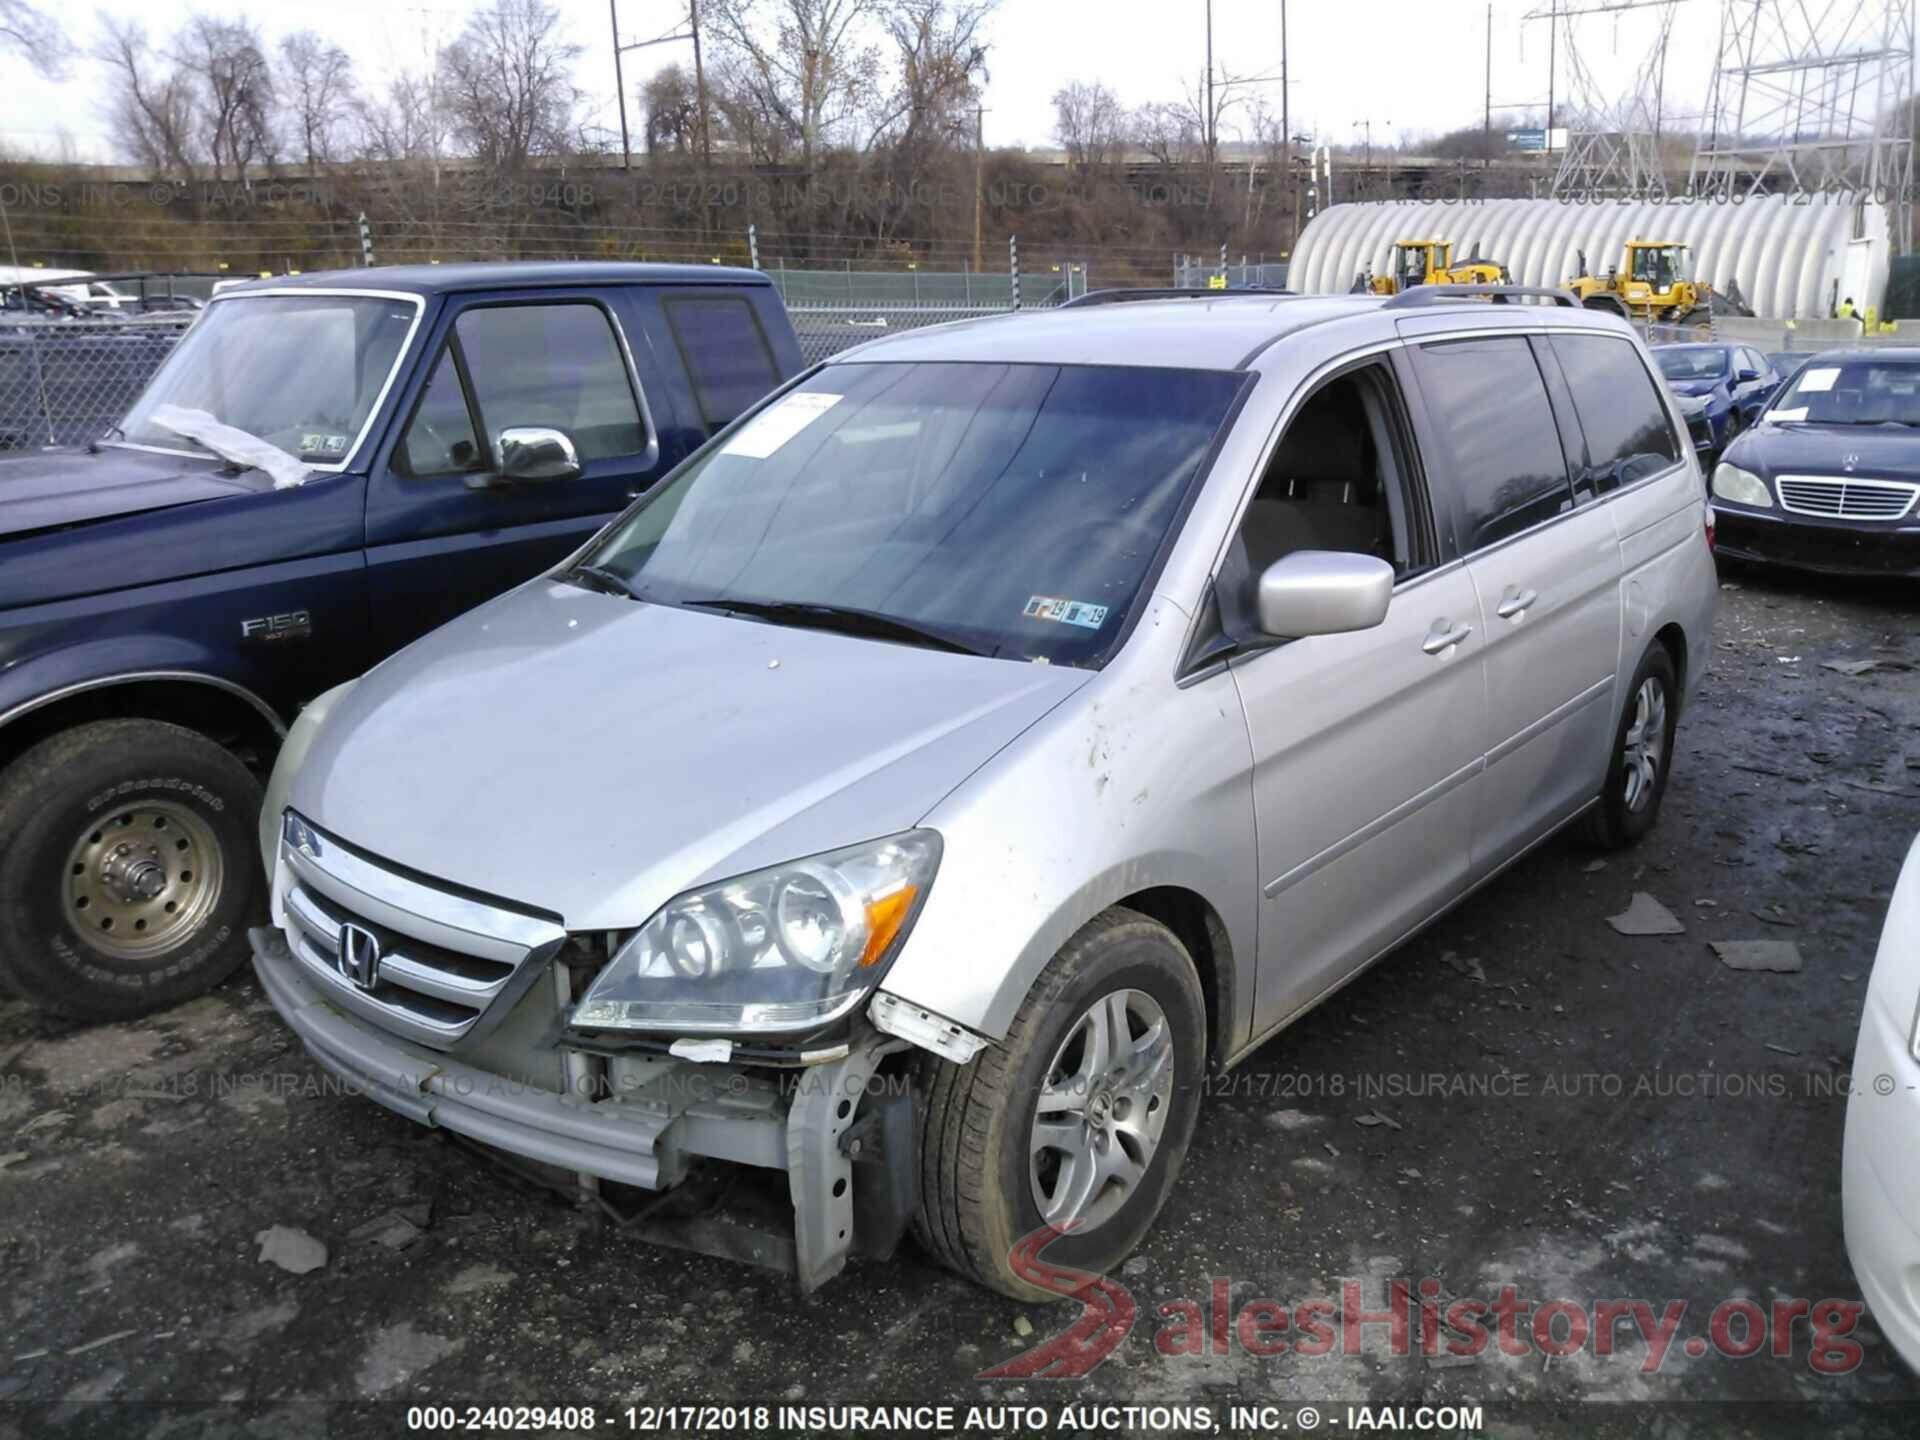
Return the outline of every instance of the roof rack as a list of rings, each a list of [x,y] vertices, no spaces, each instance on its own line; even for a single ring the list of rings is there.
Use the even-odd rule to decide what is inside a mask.
[[[1226,290],[1201,287],[1144,287],[1140,288],[1112,288],[1090,291],[1065,302],[1058,309],[1084,308],[1102,305],[1164,299],[1218,299],[1245,296],[1292,296],[1297,292],[1277,287],[1240,287]]]
[[[1512,303],[1523,298],[1549,299],[1558,307],[1580,308],[1579,303],[1569,291],[1555,287],[1490,284],[1436,284],[1411,287],[1388,299],[1382,309],[1414,308],[1455,299],[1484,297],[1494,304]]]

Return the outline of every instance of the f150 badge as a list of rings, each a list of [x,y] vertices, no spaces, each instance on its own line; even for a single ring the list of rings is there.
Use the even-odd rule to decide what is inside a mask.
[[[270,642],[309,637],[312,633],[312,622],[309,610],[301,609],[261,617],[244,619],[241,623],[242,638]]]

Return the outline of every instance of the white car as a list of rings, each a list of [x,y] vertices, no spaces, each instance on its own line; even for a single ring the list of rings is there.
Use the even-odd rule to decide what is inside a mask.
[[[1870,981],[1856,1048],[1845,1131],[1842,1184],[1846,1247],[1862,1294],[1879,1328],[1908,1365],[1920,1370],[1920,839],[1916,839],[1897,882]]]

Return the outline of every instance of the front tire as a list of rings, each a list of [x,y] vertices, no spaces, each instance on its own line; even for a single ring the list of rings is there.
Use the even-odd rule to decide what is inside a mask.
[[[1011,1257],[1017,1243],[1050,1223],[1067,1231],[1044,1248],[1047,1263],[1104,1274],[1126,1259],[1150,1227],[1178,1176],[1194,1129],[1205,1061],[1205,1003],[1192,959],[1171,930],[1138,912],[1116,907],[1096,917],[1074,935],[1046,967],[1016,1015],[1004,1045],[983,1051],[965,1066],[938,1064],[925,1098],[920,1209],[914,1224],[923,1247],[946,1267],[1001,1293],[1026,1300],[1059,1298],[1016,1272]]]
[[[0,835],[9,839],[0,856],[0,984],[57,1013],[88,1020],[128,1019],[200,994],[231,974],[247,957],[246,927],[259,900],[261,879],[253,832],[262,792],[252,774],[225,749],[191,729],[155,721],[110,720],[86,724],[47,739],[23,754],[0,777]]]
[[[1589,811],[1589,838],[1602,848],[1617,849],[1636,844],[1655,824],[1670,774],[1679,697],[1674,662],[1664,645],[1654,643],[1644,655],[1634,675],[1624,712],[1617,726],[1606,781],[1597,804]]]

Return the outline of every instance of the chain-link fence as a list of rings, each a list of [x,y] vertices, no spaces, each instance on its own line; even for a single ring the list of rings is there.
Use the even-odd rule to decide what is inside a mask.
[[[108,316],[0,324],[0,449],[13,450],[87,443],[120,420],[192,319],[191,313],[121,318]],[[838,303],[794,300],[788,307],[804,359],[810,364],[871,339],[931,325],[1009,313],[1012,307],[1004,297],[993,303]]]
[[[1174,260],[1173,283],[1177,287],[1198,289],[1217,288],[1220,278],[1224,276],[1225,288],[1234,289],[1256,288],[1273,289],[1286,289],[1289,266],[1287,262],[1239,260],[1222,266],[1218,261],[1180,255]]]
[[[951,322],[1012,313],[1010,305],[896,304],[823,304],[794,302],[787,307],[805,360],[810,364],[867,341],[908,330]]]
[[[81,444],[96,438],[121,418],[194,317],[194,311],[148,315],[52,319],[22,318],[0,321],[0,450]]]

